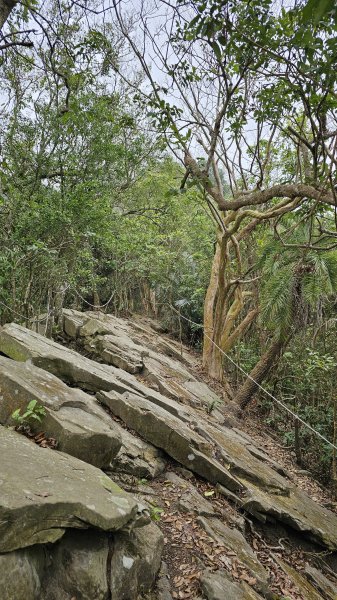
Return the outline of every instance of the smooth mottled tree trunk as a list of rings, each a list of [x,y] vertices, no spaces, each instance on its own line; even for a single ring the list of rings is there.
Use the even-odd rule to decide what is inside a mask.
[[[275,359],[279,356],[286,343],[284,340],[276,339],[271,345],[265,353],[261,357],[239,390],[237,396],[237,401],[243,411],[246,408],[259,388],[257,384],[261,385],[265,379],[274,363]]]
[[[246,332],[259,313],[258,307],[252,308],[244,317],[245,303],[250,292],[243,291],[240,283],[233,284],[228,281],[232,263],[228,248],[231,243],[224,235],[219,233],[211,271],[210,281],[204,302],[204,332],[203,355],[203,365],[208,374],[213,378],[221,382],[225,380],[223,365],[223,352],[229,352]]]
[[[214,309],[218,288],[218,284],[220,260],[220,244],[217,243],[212,265],[210,279],[204,303],[204,331],[203,354],[203,366],[209,372],[212,359],[212,354],[213,346],[212,342],[213,338],[214,314]]]

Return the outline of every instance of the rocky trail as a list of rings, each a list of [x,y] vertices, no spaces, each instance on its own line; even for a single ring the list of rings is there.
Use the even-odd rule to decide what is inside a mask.
[[[243,422],[235,419],[235,405],[221,399],[221,389],[216,391],[201,378],[197,357],[161,333],[157,324],[141,317],[126,321],[103,313],[63,310],[62,326],[54,341],[12,322],[0,328],[0,533],[0,600],[162,600],[183,599],[206,600],[290,600],[337,600],[337,508],[325,491],[295,466],[286,451],[280,450],[265,432],[257,430],[249,419]],[[41,423],[36,420],[20,432],[13,429],[12,411],[25,409],[32,398],[45,408],[45,415]]]

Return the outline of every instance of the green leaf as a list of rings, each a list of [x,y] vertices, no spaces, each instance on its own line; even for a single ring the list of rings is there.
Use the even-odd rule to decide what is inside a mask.
[[[28,404],[27,407],[27,411],[33,411],[37,404],[37,400],[33,399],[35,400],[31,400]]]
[[[335,0],[309,0],[303,10],[303,18],[306,22],[312,20],[315,25],[319,23],[327,13],[331,12],[336,7]]]
[[[12,414],[11,416],[13,418],[11,419],[18,420],[21,418],[20,412],[20,409],[16,409]]]
[[[211,43],[212,48],[216,57],[219,62],[221,62],[222,56],[220,45],[216,42],[215,41]]]

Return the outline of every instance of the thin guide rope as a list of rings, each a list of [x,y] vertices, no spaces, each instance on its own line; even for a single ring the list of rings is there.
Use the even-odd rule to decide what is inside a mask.
[[[302,419],[299,415],[294,412],[287,406],[273,395],[256,381],[241,367],[224,351],[214,342],[209,335],[204,332],[204,335],[225,357],[237,368],[257,386],[275,402],[300,422],[307,428],[320,438],[326,443],[336,450],[337,450],[337,447],[318,431],[314,429],[311,425]],[[170,308],[174,310],[178,315],[186,321],[196,326],[201,329],[205,330],[204,329],[204,326],[200,324],[195,322],[181,314],[176,308],[169,304]]]
[[[319,432],[313,428],[310,424],[303,420],[302,418],[274,396],[254,379],[225,352],[216,344],[209,335],[204,332],[204,335],[227,359],[260,389],[275,402],[300,422],[313,433],[334,449],[337,450],[337,446],[335,445]],[[198,323],[197,323],[181,314],[176,308],[169,304],[167,304],[179,317],[199,328],[204,330],[204,326]],[[75,290],[74,290],[80,298],[90,306],[94,308],[103,308],[109,304],[114,294],[110,298],[107,303],[98,307],[90,304]],[[40,319],[28,319],[29,322],[38,323],[47,320],[50,315],[48,312],[48,315]],[[4,302],[0,301],[0,303],[13,313],[26,319],[26,317],[8,307]]]
[[[109,305],[115,294],[115,291],[112,293],[109,299],[105,304],[101,305],[94,305],[87,301],[76,289],[76,288],[73,287],[71,288],[75,293],[84,303],[93,308],[94,308],[98,309],[107,307]]]
[[[0,304],[2,305],[12,313],[20,317],[24,320],[33,323],[40,323],[46,321],[49,317],[51,313],[50,312],[46,315],[44,317],[40,318],[32,317],[34,318],[28,318],[24,315],[12,309],[2,301],[0,299]]]

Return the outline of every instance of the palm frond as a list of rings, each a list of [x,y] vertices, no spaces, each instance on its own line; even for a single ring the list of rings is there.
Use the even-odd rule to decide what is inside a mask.
[[[287,265],[278,269],[268,278],[263,287],[261,297],[261,320],[269,328],[280,333],[290,327],[292,322],[292,305],[294,278],[293,269]]]

